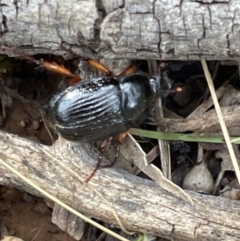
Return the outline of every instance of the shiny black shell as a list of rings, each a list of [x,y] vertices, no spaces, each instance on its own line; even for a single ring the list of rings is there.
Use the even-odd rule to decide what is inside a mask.
[[[149,109],[152,108],[156,97],[156,86],[153,82],[153,80],[142,74],[133,74],[118,81],[117,79],[110,77],[103,77],[81,82],[74,86],[71,86],[61,93],[53,97],[48,106],[48,118],[51,125],[63,138],[73,141],[77,141],[90,142],[102,139],[119,134],[128,130],[130,127],[135,126],[143,122],[149,113]]]

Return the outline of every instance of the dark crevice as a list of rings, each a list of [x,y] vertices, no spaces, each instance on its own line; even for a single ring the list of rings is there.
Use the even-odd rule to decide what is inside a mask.
[[[236,11],[235,9],[233,18],[232,22],[231,33],[234,33],[234,29],[235,25],[234,21],[236,18]]]
[[[180,3],[177,5],[176,6],[181,8],[183,1],[184,0],[180,0]]]
[[[7,19],[7,18],[3,13],[3,12],[2,8],[5,7],[9,7],[8,5],[4,3],[0,3],[0,10],[2,14],[2,27],[0,31],[0,35],[1,37],[4,33],[8,32]]]
[[[204,17],[202,14],[202,22],[203,34],[201,38],[197,40],[197,45],[200,50],[200,41],[205,38],[206,32],[205,24]]]
[[[160,56],[161,53],[160,49],[161,45],[161,27],[160,22],[158,18],[156,18],[155,12],[155,8],[156,0],[154,0],[153,3],[153,14],[154,20],[155,18],[158,24],[159,34],[159,41],[157,45],[158,45],[158,52]]]
[[[147,11],[143,12],[139,11],[136,11],[130,14],[136,14],[140,15],[138,14],[145,15],[153,14],[153,11]]]
[[[90,57],[88,58],[93,58],[93,55],[96,55],[97,51],[99,47],[100,38],[100,34],[101,24],[104,18],[106,17],[107,13],[102,2],[102,0],[97,0],[95,1],[96,5],[96,8],[98,13],[98,17],[95,22],[94,24],[94,28],[93,33],[94,37],[90,40],[87,40],[80,31],[77,33],[78,43],[77,47],[79,48],[80,47],[85,54],[86,55]],[[72,44],[70,48],[74,48],[74,46]]]
[[[226,35],[227,43],[227,49],[229,50],[230,48],[229,34]],[[228,52],[229,55],[229,51]]]
[[[200,40],[204,38],[206,33],[204,32],[206,31],[205,24],[204,15],[201,14],[202,22],[202,27],[203,31],[202,36],[200,39]]]
[[[96,2],[96,6],[99,16],[95,23],[94,28],[94,37],[95,39],[99,39],[100,30],[100,26],[102,22],[102,21],[107,15],[107,13],[102,2],[102,0],[97,0]]]
[[[211,31],[212,29],[212,16],[211,9],[208,7],[210,6],[207,7],[209,14],[210,28]]]
[[[0,37],[1,37],[7,32],[8,32],[9,29],[7,25],[7,18],[3,13],[3,7],[9,7],[9,5],[0,3],[0,10],[2,14],[2,26],[0,28]]]
[[[98,19],[95,21],[94,26],[94,38],[93,36],[92,40],[86,40],[84,36],[83,36],[81,32],[78,32],[77,37],[78,37],[79,47],[81,47],[83,48],[85,53],[88,53],[89,56],[96,54],[96,51],[99,47],[100,38],[100,34],[101,24],[104,18],[106,17],[107,13],[102,2],[102,0],[96,0],[96,6],[98,13]]]
[[[151,50],[147,48],[138,48],[137,51],[140,52],[146,52],[147,51],[149,53],[155,53],[155,51],[153,50]]]
[[[118,8],[125,8],[125,0],[122,0],[122,4],[118,6],[120,7]]]
[[[195,0],[190,2],[196,2],[201,4],[202,5],[208,5],[221,4],[225,4],[223,5],[229,4],[229,1],[226,1],[224,2],[220,0],[221,1],[215,0],[214,0],[211,2],[206,2],[203,0]]]
[[[206,35],[206,29],[205,24],[204,17],[202,14],[202,18],[203,30],[203,34],[202,39],[204,39]]]
[[[2,24],[4,33],[8,32],[9,29],[7,25],[7,17],[3,14],[2,20]]]
[[[16,20],[18,17],[19,8],[18,5],[18,0],[14,0],[13,3],[15,7],[16,11]]]
[[[9,5],[0,3],[0,8],[5,7],[9,7]]]

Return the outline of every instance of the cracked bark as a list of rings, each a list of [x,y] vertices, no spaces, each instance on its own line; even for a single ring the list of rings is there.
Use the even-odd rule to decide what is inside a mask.
[[[12,56],[42,54],[54,54],[72,57],[60,47],[63,46],[70,48],[76,54],[85,58],[134,59],[191,60],[198,60],[203,54],[207,59],[226,60],[232,59],[238,61],[239,56],[240,14],[240,3],[234,0],[204,1],[198,1],[176,0],[172,1],[122,0],[111,1],[105,0],[99,1],[91,0],[87,1],[61,0],[48,2],[39,0],[15,1],[1,0],[0,18],[2,22],[0,26],[0,52]],[[76,209],[101,220],[112,223],[116,223],[108,205],[92,191],[91,186],[96,187],[112,205],[123,222],[124,226],[130,230],[150,233],[175,240],[239,240],[240,236],[239,214],[240,206],[238,202],[215,197],[199,195],[195,193],[191,194],[195,203],[193,207],[160,188],[153,182],[135,177],[119,169],[99,170],[89,186],[82,184],[78,179],[69,173],[53,159],[42,152],[42,148],[60,160],[67,167],[71,167],[84,180],[91,172],[98,154],[87,145],[80,144],[77,148],[68,142],[63,141],[59,149],[56,143],[55,148],[45,147],[18,137],[0,132],[0,157],[11,164],[27,177],[40,185],[49,192]],[[40,194],[29,187],[4,168],[0,167],[0,184],[12,185],[38,195]]]
[[[55,54],[63,55],[65,51],[61,50],[61,45],[71,48],[76,54],[88,58],[107,58],[114,59],[118,58],[141,59],[184,60],[198,60],[203,54],[207,59],[224,60],[234,59],[238,61],[240,54],[239,38],[240,34],[240,2],[233,0],[218,0],[214,1],[208,0],[197,1],[177,0],[172,1],[160,0],[153,1],[149,0],[116,0],[112,1],[104,0],[100,1],[92,0],[87,1],[63,0],[44,2],[39,0],[15,1],[2,0],[0,5],[1,9],[0,16],[2,20],[0,27],[1,38],[0,42],[2,46],[1,51],[10,55],[30,55],[38,53]]]

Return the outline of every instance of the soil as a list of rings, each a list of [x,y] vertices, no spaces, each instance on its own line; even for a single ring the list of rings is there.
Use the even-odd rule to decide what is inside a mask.
[[[55,225],[51,221],[51,216],[52,210],[47,206],[42,198],[38,198],[30,195],[26,193],[22,193],[17,190],[5,187],[1,187],[0,211],[1,223],[1,239],[5,236],[15,236],[20,238],[24,240],[36,240],[43,241],[41,240],[66,241],[71,241],[75,239],[69,237],[69,235],[61,230]]]

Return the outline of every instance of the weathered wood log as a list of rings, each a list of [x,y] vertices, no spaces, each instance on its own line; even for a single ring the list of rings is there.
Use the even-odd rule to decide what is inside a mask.
[[[93,160],[97,158],[98,154],[91,145],[85,144],[76,144],[61,140],[57,141],[53,147],[44,146],[13,135],[0,132],[0,158],[10,164],[26,177],[63,201],[69,205],[86,214],[101,220],[118,225],[111,211],[113,207],[126,229],[133,231],[151,233],[159,236],[171,238],[175,240],[228,240],[230,241],[239,240],[240,236],[240,204],[239,202],[217,197],[202,195],[195,193],[189,193],[195,202],[193,206],[174,196],[167,191],[161,188],[152,181],[137,177],[122,170],[117,168],[99,170],[91,181],[87,184],[83,182],[92,170],[95,164]],[[6,185],[11,185],[28,191],[32,193],[37,194],[33,189],[29,188],[17,177],[2,166],[0,168],[0,183]],[[77,175],[70,174],[69,169],[73,170]],[[103,200],[97,192],[104,196]]]
[[[240,18],[240,2],[233,0],[208,1],[204,0],[195,1],[181,0],[167,1],[163,0],[151,1],[142,1],[128,0],[124,1],[110,0],[91,0],[87,1],[63,0],[44,2],[39,0],[19,1],[2,0],[1,5],[1,25],[0,52],[15,56],[24,54],[29,55],[40,53],[63,55],[65,51],[60,46],[71,48],[74,53],[87,58],[98,58],[102,57],[114,59],[118,58],[141,59],[186,60],[199,60],[199,56],[203,55],[208,59],[222,60],[231,59],[239,60],[240,52],[239,40],[240,30],[239,26]]]
[[[195,132],[200,135],[202,133],[208,135],[222,135],[221,129],[217,115],[215,109],[203,113],[201,116],[196,116],[195,118],[185,119],[180,119],[164,118],[160,120],[158,124],[163,132],[185,132],[190,131]],[[221,107],[225,122],[227,126],[230,135],[235,136],[240,136],[240,128],[239,117],[240,105],[232,105],[234,106]]]

